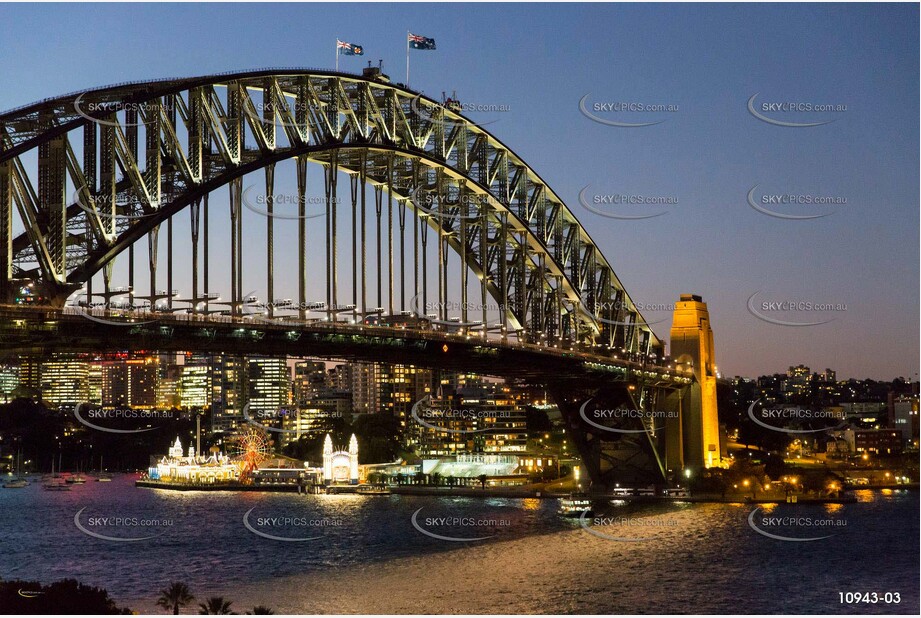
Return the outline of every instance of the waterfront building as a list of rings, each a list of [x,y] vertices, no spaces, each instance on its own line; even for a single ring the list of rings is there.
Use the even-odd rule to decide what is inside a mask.
[[[208,361],[211,367],[211,380],[212,390],[211,405],[212,431],[232,431],[244,422],[242,409],[245,377],[243,358],[239,356],[220,354],[215,354]]]
[[[917,396],[896,395],[890,392],[887,405],[889,416],[890,427],[901,431],[903,443],[907,448],[918,448],[919,440],[919,400]]]
[[[179,392],[180,408],[194,410],[202,410],[210,408],[212,391],[212,368],[206,364],[186,364],[181,367]]]
[[[159,372],[159,359],[155,356],[146,356],[130,357],[120,354],[118,358],[102,361],[102,377],[101,402],[104,407],[123,407],[151,409],[156,408]]]
[[[323,457],[323,479],[326,484],[345,484],[356,485],[359,481],[358,446],[356,435],[352,434],[347,451],[343,449],[334,450],[331,437],[328,433],[324,442]]]
[[[407,445],[413,447],[421,457],[444,457],[473,453],[516,453],[525,451],[527,447],[527,431],[525,410],[509,387],[498,384],[481,384],[475,387],[461,388],[451,396],[442,396],[421,402],[415,408],[414,418],[407,436]]]
[[[89,395],[88,362],[84,359],[70,355],[58,354],[53,354],[50,359],[41,363],[40,374],[40,389],[43,400],[53,407],[62,408],[73,408],[79,403],[87,401]]]
[[[194,447],[190,444],[185,454],[178,436],[166,456],[162,457],[157,463],[148,468],[148,479],[168,482],[204,484],[212,484],[220,482],[231,482],[239,479],[240,467],[224,454],[219,452],[207,456],[195,454]]]
[[[19,367],[14,365],[0,365],[0,402],[7,402],[11,401],[13,397],[13,393],[19,385]]]
[[[247,400],[251,408],[263,410],[277,410],[289,404],[289,371],[285,358],[270,358],[246,358]]]
[[[432,371],[407,365],[381,365],[380,386],[380,411],[385,414],[389,414],[399,419],[401,427],[407,428],[411,417],[411,412],[414,405],[432,392]]]
[[[327,375],[325,363],[321,361],[303,360],[295,363],[294,368],[294,378],[292,382],[292,402],[296,405],[306,405],[313,395],[327,387],[326,384]]]
[[[901,431],[890,429],[862,429],[852,427],[828,432],[829,440],[826,447],[826,452],[830,455],[840,456],[865,454],[888,455],[901,454],[903,447]]]

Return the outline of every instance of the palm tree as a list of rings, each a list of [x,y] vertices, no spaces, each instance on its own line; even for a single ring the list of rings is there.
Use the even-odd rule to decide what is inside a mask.
[[[160,591],[160,597],[157,602],[157,606],[169,610],[175,615],[179,615],[179,608],[188,604],[194,600],[194,596],[191,594],[187,585],[180,582],[172,582],[168,588]]]
[[[235,613],[230,610],[231,602],[229,601],[225,601],[223,597],[209,597],[205,603],[201,603],[199,613],[201,615],[226,615]]]
[[[267,607],[262,605],[258,605],[253,608],[251,612],[247,612],[247,614],[254,615],[273,615],[274,611]]]

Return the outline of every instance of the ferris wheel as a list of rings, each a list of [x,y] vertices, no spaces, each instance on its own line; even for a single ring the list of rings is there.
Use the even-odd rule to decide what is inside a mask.
[[[228,441],[228,453],[240,469],[240,481],[244,483],[251,482],[252,473],[267,459],[272,452],[273,442],[264,430],[250,425],[239,430],[239,433]]]

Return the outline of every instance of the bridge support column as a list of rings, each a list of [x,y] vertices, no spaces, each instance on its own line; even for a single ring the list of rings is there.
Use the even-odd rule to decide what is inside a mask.
[[[681,295],[674,312],[671,334],[671,355],[674,361],[693,372],[696,381],[682,391],[680,406],[684,461],[685,467],[697,469],[719,465],[721,459],[716,391],[716,369],[714,355],[713,335],[707,306],[698,295]]]
[[[388,210],[387,222],[388,230],[388,237],[387,241],[388,247],[388,310],[391,315],[394,313],[394,276],[393,269],[394,265],[393,254],[393,183],[393,159],[392,155],[387,158],[387,188]],[[401,287],[405,282],[401,281]]]
[[[160,227],[158,223],[152,228],[148,234],[148,255],[150,298],[151,312],[156,308],[156,284],[157,272],[158,250],[158,236]]]
[[[209,284],[209,219],[208,211],[209,199],[209,194],[205,193],[203,197],[203,215],[204,227],[203,250],[203,281],[202,281],[204,296],[204,311],[207,316],[209,313],[209,295],[210,291]]]
[[[12,225],[13,214],[12,209],[12,188],[11,175],[12,162],[0,163],[0,255],[0,294],[0,302],[8,303],[12,301],[13,296],[11,287],[13,254],[12,247],[13,236]]]
[[[266,237],[267,291],[268,317],[274,317],[274,184],[275,186],[274,176],[275,166],[272,164],[265,167],[265,185],[266,189],[267,221]]]
[[[240,283],[242,278],[240,271],[242,264],[240,259],[242,251],[240,245],[242,241],[240,219],[242,215],[241,208],[241,188],[237,178],[229,182],[231,245],[231,315],[239,315],[242,310],[241,300],[242,292]]]
[[[191,313],[197,313],[197,307],[199,295],[199,289],[198,285],[199,277],[199,248],[200,216],[201,200],[199,199],[190,204],[190,215],[192,262],[192,296]]]
[[[327,308],[329,319],[334,321],[338,315],[335,311],[338,303],[337,286],[338,273],[337,268],[337,204],[338,154],[334,152],[330,163],[325,172],[326,216],[327,300]]]
[[[682,423],[683,402],[685,390],[669,392],[664,398],[663,411],[667,412],[664,425],[665,437],[665,467],[670,474],[679,475],[684,473],[685,466],[684,453],[684,441]]]
[[[302,320],[306,319],[306,289],[307,285],[306,276],[306,199],[307,177],[307,156],[300,156],[296,158],[298,202],[298,300],[299,304],[298,317]]]
[[[586,425],[580,415],[580,408],[587,398],[574,395],[567,395],[561,388],[547,388],[561,413],[566,431],[581,458],[588,477],[589,485],[588,489],[603,487],[601,464],[601,441],[593,434],[586,430]]]

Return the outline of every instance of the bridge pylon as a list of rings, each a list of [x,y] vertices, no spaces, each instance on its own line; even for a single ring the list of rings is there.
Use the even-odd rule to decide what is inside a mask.
[[[675,308],[670,336],[671,342],[671,356],[674,362],[693,373],[695,380],[682,390],[671,393],[667,399],[667,406],[679,413],[666,421],[667,446],[666,451],[667,468],[674,471],[691,470],[718,466],[722,458],[720,444],[716,386],[717,380],[712,329],[707,305],[699,295],[682,294]]]

